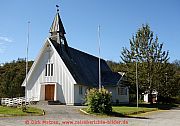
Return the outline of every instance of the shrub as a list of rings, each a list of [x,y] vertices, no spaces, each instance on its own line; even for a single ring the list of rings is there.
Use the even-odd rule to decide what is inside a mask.
[[[103,88],[99,90],[100,89],[98,89],[92,88],[94,89],[87,90],[86,99],[85,98],[86,102],[85,104],[88,105],[88,111],[95,113],[104,113],[108,114],[108,113],[112,112],[111,97],[112,97],[111,93],[107,92],[109,91]]]
[[[27,106],[26,105],[22,105],[21,108],[22,111],[25,112],[27,111]]]

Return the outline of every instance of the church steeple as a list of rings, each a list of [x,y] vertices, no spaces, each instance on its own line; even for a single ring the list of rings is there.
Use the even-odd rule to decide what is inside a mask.
[[[58,51],[62,52],[62,50],[66,50],[67,53],[67,48],[68,46],[65,36],[66,33],[62,22],[60,17],[58,5],[56,5],[57,9],[57,12],[52,24],[50,28],[50,39],[55,40],[53,41],[59,44],[59,48],[60,50]]]
[[[63,26],[59,13],[59,9],[57,9],[57,13],[51,26],[50,31],[51,35],[57,34],[58,33],[62,35],[66,34],[66,33]]]

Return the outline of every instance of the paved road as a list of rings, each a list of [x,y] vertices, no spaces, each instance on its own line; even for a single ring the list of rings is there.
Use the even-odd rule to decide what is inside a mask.
[[[76,126],[84,126],[88,124],[77,124],[80,123],[107,123],[105,124],[89,124],[89,126],[106,126],[104,125],[113,126],[115,125],[120,126],[180,126],[180,108],[176,109],[149,113],[142,115],[146,118],[135,118],[137,117],[132,118],[112,117],[99,117],[82,114],[79,110],[83,106],[74,106],[56,105],[52,105],[50,106],[46,105],[42,106],[36,106],[46,110],[46,115],[44,116],[34,116],[14,117],[0,117],[0,126],[26,126],[24,125],[31,126],[46,126],[51,125],[49,126],[66,125],[70,125],[74,126],[76,124],[69,124],[72,123],[77,123]],[[124,123],[122,124],[117,124],[119,123]]]

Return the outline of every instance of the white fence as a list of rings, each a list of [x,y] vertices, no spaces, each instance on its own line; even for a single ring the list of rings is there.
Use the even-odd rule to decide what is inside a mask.
[[[23,97],[18,97],[16,98],[1,98],[1,105],[10,106],[16,106],[21,105],[26,103],[26,105],[28,105],[30,101],[28,99],[28,101]]]

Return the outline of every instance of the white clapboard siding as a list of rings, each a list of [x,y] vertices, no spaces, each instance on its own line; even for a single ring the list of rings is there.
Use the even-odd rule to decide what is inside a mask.
[[[56,84],[56,92],[55,96],[56,96],[54,100],[58,100],[62,102],[62,103],[73,104],[74,102],[74,91],[73,87],[76,82],[69,71],[61,58],[52,44],[49,40],[48,38],[43,48],[40,53],[40,54],[35,61],[28,75],[28,84],[26,88],[27,92],[27,98],[31,98],[34,97],[36,98],[35,101],[43,100],[45,94],[43,85],[50,83],[52,84],[52,83]],[[47,63],[53,63],[54,65],[54,72],[52,77],[46,77],[45,74],[45,67]],[[52,46],[47,46],[50,45]]]

